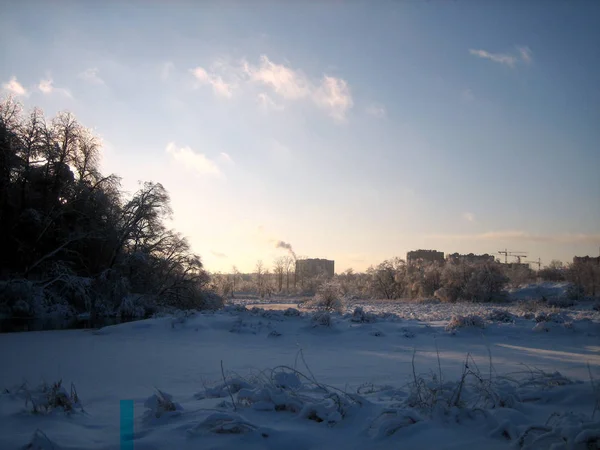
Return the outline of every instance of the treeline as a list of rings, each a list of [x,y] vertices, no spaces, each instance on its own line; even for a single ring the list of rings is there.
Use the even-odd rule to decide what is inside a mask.
[[[437,298],[445,302],[464,301],[487,302],[502,299],[504,290],[540,281],[566,281],[573,284],[570,293],[573,297],[596,296],[600,293],[600,266],[594,262],[580,262],[566,266],[555,260],[549,266],[537,272],[526,266],[501,264],[497,262],[473,263],[457,262],[408,264],[400,258],[392,258],[359,273],[349,269],[331,279],[323,274],[297,281],[289,263],[282,266],[277,260],[270,272],[260,261],[254,274],[241,274],[235,270],[230,274],[213,274],[214,289],[225,297],[250,294],[265,297],[272,295],[315,295],[325,282],[333,282],[345,298],[382,298],[391,300],[405,298]]]
[[[64,112],[49,120],[38,108],[25,112],[20,104],[10,97],[0,101],[0,314],[7,316],[32,316],[51,312],[90,313],[92,317],[100,315],[144,316],[163,306],[178,308],[210,308],[220,306],[221,299],[207,289],[210,281],[199,256],[194,254],[185,238],[175,231],[166,227],[164,221],[171,213],[168,193],[160,183],[146,182],[129,198],[121,191],[119,177],[100,173],[101,142],[97,136],[77,121],[71,113]]]

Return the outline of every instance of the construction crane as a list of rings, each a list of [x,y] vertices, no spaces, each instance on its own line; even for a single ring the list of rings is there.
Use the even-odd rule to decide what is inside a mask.
[[[507,258],[509,253],[506,248],[504,251],[498,251],[499,254],[504,254],[505,258],[505,264],[507,264]]]
[[[541,258],[537,258],[539,259],[536,261],[524,261],[527,263],[532,264],[536,264],[538,267],[538,273],[541,269]]]
[[[515,251],[513,252],[509,252],[509,255],[517,259],[518,264],[521,264],[521,258],[524,258],[528,256],[528,253],[526,252]]]
[[[500,251],[497,253],[502,254],[505,256],[505,264],[509,263],[508,262],[508,256],[515,257],[520,265],[521,261],[521,258],[527,257],[527,252],[517,251],[508,251],[506,248],[504,251]]]

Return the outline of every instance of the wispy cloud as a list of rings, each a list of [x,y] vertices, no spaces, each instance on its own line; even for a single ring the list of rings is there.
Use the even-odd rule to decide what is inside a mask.
[[[166,152],[177,162],[187,168],[194,171],[199,174],[204,175],[208,175],[221,176],[222,174],[217,164],[208,158],[203,154],[194,152],[190,147],[177,147],[175,143],[171,142],[166,146]]]
[[[242,66],[244,71],[249,77],[252,82],[258,83],[270,89],[282,99],[291,101],[304,100],[310,100],[317,106],[325,110],[335,121],[344,121],[347,111],[354,105],[350,89],[346,80],[328,75],[324,75],[321,80],[317,81],[312,80],[299,69],[294,69],[284,64],[278,64],[271,61],[266,55],[261,55],[259,65],[254,66],[245,61]]]
[[[215,94],[227,98],[231,98],[233,94],[233,90],[235,86],[231,83],[225,82],[221,76],[214,73],[210,73],[202,67],[197,67],[194,69],[192,69],[192,73],[196,80],[197,80],[198,86],[205,85],[209,85],[212,87]]]
[[[369,105],[366,109],[367,114],[377,118],[382,119],[386,117],[387,116],[387,112],[384,106],[379,104],[371,104],[373,105]]]
[[[211,249],[211,254],[216,257],[219,258],[227,258],[227,255],[221,252],[216,251],[212,250]]]
[[[234,162],[230,155],[228,153],[222,152],[221,152],[219,157],[221,161],[225,162],[226,163],[233,164]]]
[[[280,111],[284,110],[284,106],[275,102],[267,93],[262,92],[257,95],[257,101],[261,109],[265,111]]]
[[[261,83],[270,88],[277,94],[285,99],[292,100],[296,100],[307,97],[311,94],[312,88],[307,77],[301,71],[293,69],[282,64],[273,63],[266,55],[261,55],[259,66],[253,66],[246,62],[243,62],[242,66],[245,73],[249,76],[251,81]]]
[[[494,62],[506,65],[510,67],[514,67],[517,62],[517,57],[509,54],[501,53],[491,53],[487,51],[479,49],[469,49],[469,53],[477,57],[490,60]]]
[[[473,213],[469,212],[465,212],[463,215],[463,217],[466,221],[470,222],[474,222],[475,220],[475,216]]]
[[[320,107],[326,110],[331,117],[336,121],[341,122],[345,120],[347,112],[353,105],[353,101],[348,84],[345,80],[325,75],[321,84],[315,92],[313,96],[315,103]]]
[[[89,83],[94,84],[101,85],[105,84],[104,80],[99,76],[99,70],[96,68],[89,68],[79,74],[79,77]]]
[[[334,120],[341,122],[345,120],[347,113],[353,106],[353,100],[348,82],[343,79],[325,74],[319,79],[308,77],[301,69],[295,69],[288,65],[273,62],[266,55],[262,55],[257,64],[252,64],[246,60],[242,60],[239,64],[230,64],[224,60],[217,60],[207,69],[200,66],[191,71],[197,82],[197,86],[210,85],[216,94],[224,97],[231,98],[234,90],[259,86],[263,89],[256,97],[259,107],[265,110],[283,110],[286,106],[280,102],[290,102],[307,101],[327,112]]]
[[[523,47],[518,47],[518,50],[521,58],[524,63],[530,64],[532,61],[532,52],[530,48],[525,46]]]
[[[513,68],[520,62],[527,64],[531,64],[533,60],[532,56],[532,52],[530,48],[526,46],[519,46],[516,48],[517,54],[507,53],[493,53],[480,49],[469,49],[469,53],[474,56],[492,61]]]
[[[14,76],[7,82],[2,84],[2,89],[16,96],[28,96],[29,94],[23,85],[16,80],[18,79]]]
[[[491,241],[512,241],[535,242],[539,242],[563,244],[592,244],[600,241],[600,233],[594,234],[575,234],[571,233],[553,234],[541,234],[529,233],[524,231],[514,230],[506,231],[493,231],[476,234],[436,234],[427,236],[427,238],[436,239],[476,240]]]
[[[38,89],[44,94],[49,95],[53,93],[58,93],[70,98],[72,97],[70,91],[64,88],[59,88],[55,87],[51,78],[39,80]]]

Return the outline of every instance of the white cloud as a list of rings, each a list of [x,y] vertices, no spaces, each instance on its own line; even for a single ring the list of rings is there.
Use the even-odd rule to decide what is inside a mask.
[[[347,81],[341,78],[325,75],[319,83],[312,82],[302,71],[293,69],[285,65],[272,62],[266,55],[261,55],[259,66],[253,66],[246,62],[243,63],[244,72],[249,76],[251,81],[259,83],[271,89],[277,95],[286,100],[295,100],[310,99],[319,107],[327,111],[331,117],[338,121],[344,121],[347,112],[353,105],[353,101]],[[268,102],[269,98],[262,97],[263,101]]]
[[[203,67],[197,67],[191,71],[192,73],[200,85],[208,85],[212,86],[213,90],[217,95],[228,98],[231,98],[233,94],[234,85],[229,83],[225,82],[221,76],[216,74],[207,72]]]
[[[52,87],[53,81],[50,79],[46,80],[41,80],[38,86],[39,90],[45,94],[51,94],[54,88]]]
[[[49,79],[44,79],[40,81],[38,85],[38,89],[44,94],[48,95],[54,93],[59,93],[67,97],[71,98],[72,96],[69,90],[63,88],[59,88],[55,87],[51,78],[47,78]]]
[[[199,85],[211,85],[216,94],[230,98],[234,90],[243,86],[256,85],[266,88],[268,92],[259,92],[256,98],[260,108],[266,110],[281,110],[285,107],[272,97],[273,95],[281,100],[289,102],[298,101],[309,101],[326,112],[337,121],[344,121],[347,111],[353,107],[353,101],[350,89],[346,80],[325,74],[321,80],[312,80],[301,71],[284,64],[278,64],[271,61],[266,55],[261,55],[258,65],[253,65],[244,59],[240,64],[230,64],[223,60],[216,60],[207,71],[203,66],[191,70]]]
[[[88,82],[92,84],[96,84],[100,85],[105,84],[104,80],[98,75],[99,71],[97,68],[88,68],[83,72],[79,74],[79,77]]]
[[[386,117],[387,116],[387,112],[384,106],[382,105],[376,104],[372,104],[366,108],[366,112],[367,114],[377,118],[382,119]]]
[[[329,115],[337,121],[344,121],[348,110],[353,107],[353,101],[348,84],[345,80],[325,75],[321,84],[314,94],[314,100],[317,105],[328,111]]]
[[[509,54],[497,53],[491,53],[484,50],[476,49],[470,49],[469,52],[470,54],[484,59],[488,59],[494,62],[506,65],[513,68],[517,62],[517,57]]]
[[[28,96],[29,94],[27,90],[25,89],[23,85],[18,82],[14,75],[10,80],[2,85],[3,89],[16,96]]]
[[[251,66],[246,62],[243,63],[243,70],[249,76],[252,81],[264,84],[284,99],[295,100],[308,97],[312,90],[309,82],[305,75],[300,71],[296,71],[284,65],[272,63],[266,55],[260,56],[260,65],[255,67]]]
[[[221,252],[216,251],[212,250],[211,249],[211,254],[216,257],[219,258],[227,258],[227,255]]]
[[[205,154],[196,153],[189,147],[177,147],[175,143],[171,142],[166,146],[166,151],[175,161],[189,169],[194,171],[202,175],[210,175],[221,176],[222,174],[218,166],[211,160],[204,155]]]
[[[529,64],[532,62],[532,52],[530,48],[525,46],[523,47],[518,47],[518,50],[521,58],[524,63]]]
[[[474,222],[475,220],[475,216],[474,214],[469,212],[465,212],[463,215],[463,217],[466,221],[470,222]]]

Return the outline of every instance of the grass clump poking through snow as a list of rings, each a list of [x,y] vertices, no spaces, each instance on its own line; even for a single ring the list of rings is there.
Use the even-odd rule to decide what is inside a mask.
[[[356,307],[353,312],[350,321],[358,323],[372,323],[376,322],[376,315],[369,312],[365,312],[362,307]]]
[[[32,390],[28,389],[26,383],[18,389],[16,395],[24,395],[26,408],[33,414],[48,414],[58,410],[66,413],[83,412],[79,397],[73,382],[68,392],[62,385],[62,379],[49,385],[44,382],[39,388]]]
[[[306,362],[301,349],[297,354],[296,362],[301,361],[305,366],[307,374],[295,368],[283,365],[261,372],[253,379],[236,384],[245,386],[238,390],[219,389],[221,397],[230,397],[234,405],[222,404],[226,407],[231,407],[240,414],[246,409],[254,411],[290,413],[299,418],[333,426],[343,420],[352,409],[362,404],[360,396],[347,393],[336,388],[317,381]],[[228,432],[247,432],[252,430],[253,426],[236,415],[226,415],[218,418],[225,420],[226,430],[238,430]],[[210,424],[201,425],[199,429],[211,429],[214,433],[219,426],[211,421]],[[206,389],[207,393],[214,394],[214,390]],[[202,394],[195,397],[202,398]]]
[[[177,415],[182,411],[182,407],[178,404],[174,402],[171,395],[156,388],[156,393],[147,399],[144,404],[147,410],[144,416],[147,420],[158,419],[164,416],[170,417],[171,416]]]
[[[446,331],[453,332],[461,328],[485,328],[486,325],[484,319],[477,315],[472,314],[465,316],[457,315],[453,316],[449,322],[446,327]]]

